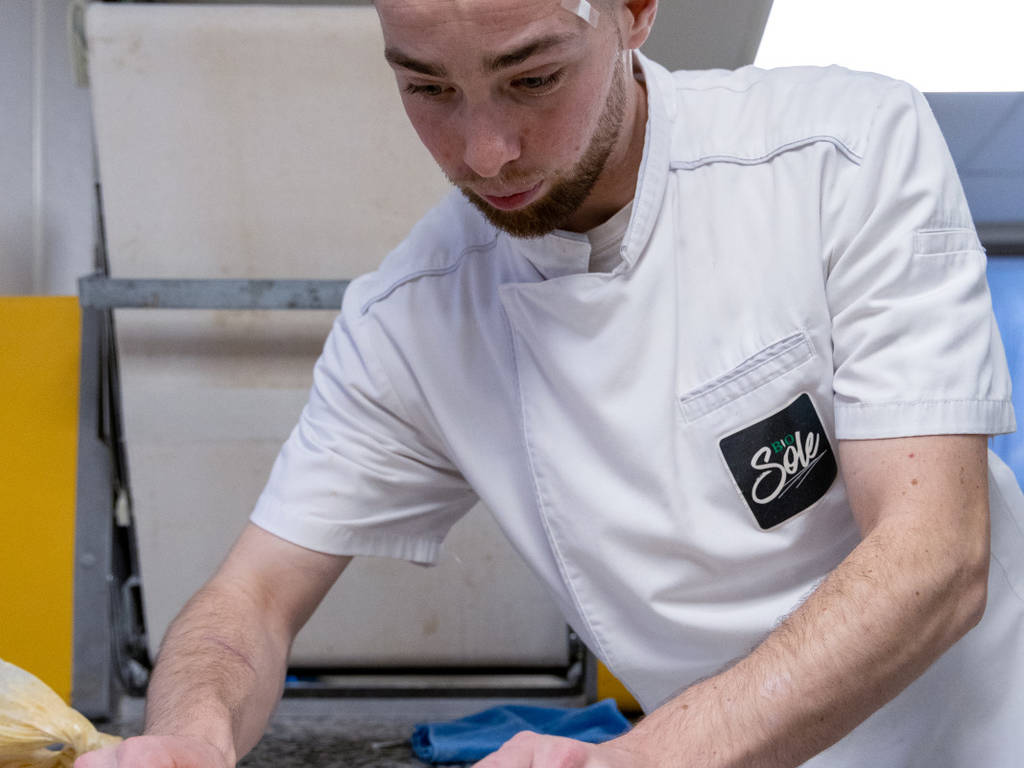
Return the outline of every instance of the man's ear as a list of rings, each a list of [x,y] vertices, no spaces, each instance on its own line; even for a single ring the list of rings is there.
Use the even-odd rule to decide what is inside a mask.
[[[658,0],[623,0],[624,12],[628,14],[628,30],[624,38],[624,46],[629,49],[639,49],[648,38],[656,16],[658,4]]]

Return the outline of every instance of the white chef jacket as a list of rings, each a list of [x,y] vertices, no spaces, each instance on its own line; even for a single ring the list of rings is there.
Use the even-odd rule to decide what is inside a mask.
[[[1014,430],[1008,373],[985,282],[985,260],[948,152],[924,99],[905,83],[831,67],[670,73],[640,56],[649,97],[644,156],[620,262],[611,272],[588,273],[588,238],[563,232],[524,241],[498,231],[456,193],[446,198],[374,272],[353,282],[317,367],[310,401],[277,460],[252,522],[295,543],[325,552],[434,561],[447,530],[479,497],[491,509],[512,543],[551,590],[571,625],[648,709],[748,652],[844,558],[860,539],[836,462],[837,440],[951,433],[999,433]],[[1007,467],[990,455],[993,544],[989,607],[983,622],[896,699],[809,766],[1018,766],[1024,719],[1024,501]]]

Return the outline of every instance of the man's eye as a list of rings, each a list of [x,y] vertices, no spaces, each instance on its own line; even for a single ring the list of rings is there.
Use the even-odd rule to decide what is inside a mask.
[[[530,92],[545,91],[552,88],[561,79],[562,73],[560,69],[548,75],[540,76],[523,77],[516,79],[513,83],[518,89]]]
[[[425,85],[409,83],[405,87],[405,92],[409,94],[431,97],[441,96],[445,90],[442,86],[434,84]]]

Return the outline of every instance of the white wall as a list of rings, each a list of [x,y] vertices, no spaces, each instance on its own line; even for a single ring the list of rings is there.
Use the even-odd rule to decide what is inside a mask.
[[[92,269],[94,237],[92,144],[88,91],[75,85],[70,61],[67,26],[69,0],[0,0],[0,295],[39,294],[75,294],[77,277]]]

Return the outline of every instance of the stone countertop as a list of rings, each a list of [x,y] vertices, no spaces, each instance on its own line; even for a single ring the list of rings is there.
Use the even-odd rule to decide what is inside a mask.
[[[414,757],[409,740],[415,724],[434,719],[448,719],[448,713],[443,711],[433,718],[427,708],[401,705],[391,708],[388,703],[376,700],[369,702],[323,698],[304,700],[283,700],[259,744],[237,764],[243,768],[359,768],[373,766],[377,768],[423,768],[426,764]],[[142,729],[144,705],[141,700],[130,699],[122,702],[121,715],[115,720],[97,724],[98,730],[127,737],[139,734]],[[451,717],[461,716],[461,711]]]
[[[307,768],[358,768],[373,766],[381,768],[421,768],[425,765],[414,756],[409,741],[413,724],[349,718],[342,722],[335,718],[325,718],[320,720],[306,719],[299,721],[275,721],[256,748],[238,763],[244,768]]]
[[[486,699],[420,699],[286,698],[280,704],[263,738],[255,748],[237,764],[242,768],[422,768],[427,765],[414,757],[409,740],[417,723],[455,719],[501,704],[538,702]],[[115,720],[97,724],[98,730],[127,737],[139,734],[142,729],[144,705],[140,699],[124,699],[120,716]],[[551,702],[549,706],[560,706],[561,702]]]

